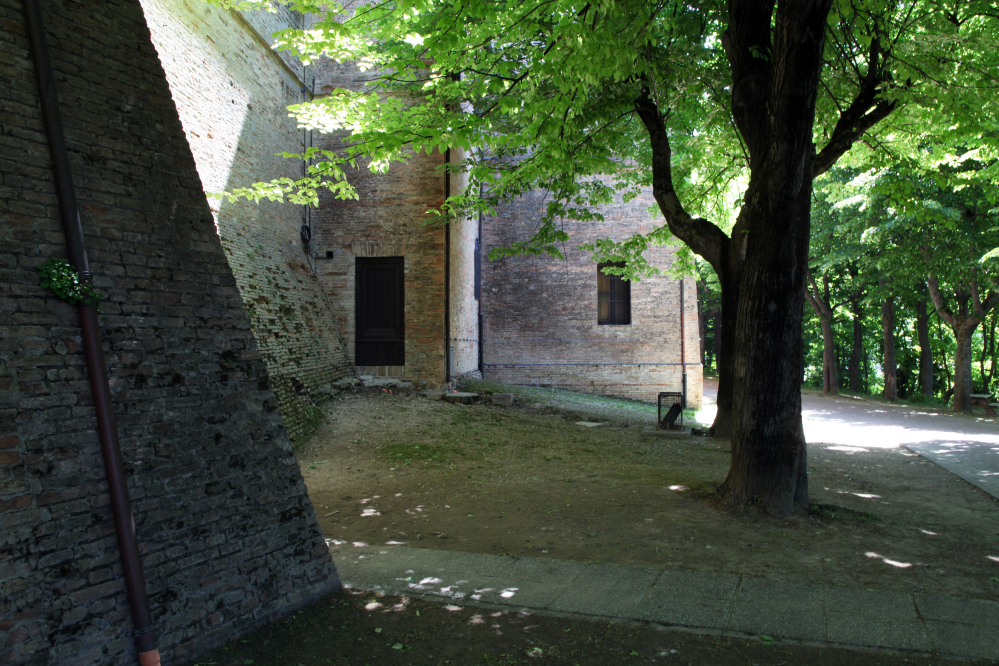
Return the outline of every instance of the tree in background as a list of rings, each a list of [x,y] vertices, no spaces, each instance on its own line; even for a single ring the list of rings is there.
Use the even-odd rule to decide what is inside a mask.
[[[934,394],[934,338],[946,377],[944,398],[953,395],[955,410],[966,410],[972,387],[973,336],[980,324],[984,326],[979,350],[979,370],[983,390],[989,390],[994,375],[994,317],[987,316],[999,301],[996,291],[997,269],[992,259],[980,259],[983,249],[999,243],[992,204],[999,195],[992,183],[992,162],[982,163],[979,151],[950,151],[938,144],[924,144],[907,163],[869,172],[837,171],[827,176],[816,200],[814,246],[826,247],[822,269],[828,272],[846,265],[853,276],[867,275],[866,284],[856,286],[867,294],[867,301],[881,305],[881,381],[884,398],[891,400],[918,395],[931,399]],[[952,343],[943,338],[939,326],[935,337],[930,322],[934,315],[950,329]],[[954,375],[950,377],[949,360],[954,362]],[[840,255],[831,250],[844,247]],[[990,370],[984,373],[987,357]]]

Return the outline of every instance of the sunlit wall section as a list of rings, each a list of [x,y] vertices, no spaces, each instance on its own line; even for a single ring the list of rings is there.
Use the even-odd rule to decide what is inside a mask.
[[[270,35],[278,29],[303,26],[302,16],[281,8],[276,14],[226,11],[205,3],[176,0],[142,0],[142,6],[206,192],[219,192],[279,177],[300,177],[304,170],[301,162],[276,156],[282,152],[300,152],[312,138],[298,129],[285,107],[312,95],[312,73],[295,60],[270,49]],[[309,221],[309,211],[300,206],[209,199],[222,242],[267,366],[285,424],[294,439],[305,438],[319,418],[319,406],[333,390],[333,383],[350,372],[331,306],[319,288],[300,228]]]

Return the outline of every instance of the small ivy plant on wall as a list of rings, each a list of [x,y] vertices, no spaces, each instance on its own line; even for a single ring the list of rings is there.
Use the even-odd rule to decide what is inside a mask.
[[[60,259],[52,258],[38,267],[41,277],[40,286],[50,291],[59,298],[74,304],[97,305],[103,296],[90,285],[81,283],[77,272],[69,262]]]

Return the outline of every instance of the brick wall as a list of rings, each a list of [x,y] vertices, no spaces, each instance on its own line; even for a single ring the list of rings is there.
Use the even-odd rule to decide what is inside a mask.
[[[407,163],[393,163],[387,173],[377,174],[368,170],[368,161],[358,160],[358,169],[347,172],[348,180],[357,188],[359,200],[338,201],[322,193],[320,208],[313,212],[313,237],[319,245],[320,260],[316,263],[316,271],[338,313],[340,333],[347,342],[348,356],[354,358],[355,326],[355,261],[357,257],[404,257],[405,283],[405,367],[359,368],[360,372],[397,376],[422,385],[441,385],[445,377],[444,318],[444,229],[427,210],[440,207],[444,199],[443,154],[415,154]],[[316,89],[327,93],[339,88],[358,89],[360,74],[353,65],[322,61],[315,66]],[[316,145],[335,150],[342,136],[316,134]]]
[[[303,100],[302,87],[312,90],[312,73],[298,60],[268,48],[269,36],[279,29],[304,26],[303,18],[281,6],[277,13],[225,11],[204,2],[177,0],[141,0],[157,53],[164,69],[205,190],[217,192],[279,177],[297,178],[303,174],[302,162],[278,157],[278,152],[300,152],[311,137],[297,129],[295,120],[288,117],[286,106]],[[211,199],[211,205],[221,239],[270,376],[284,422],[293,439],[301,440],[310,433],[320,412],[316,407],[333,391],[330,383],[351,373],[332,304],[326,298],[300,242],[300,228],[308,213],[302,206]]]
[[[112,0],[102,3],[49,0],[44,7],[71,163],[96,286],[108,296],[101,306],[101,324],[137,530],[164,664],[182,664],[257,624],[280,616],[339,585],[268,382],[268,375],[214,225],[182,127],[137,0]],[[134,664],[130,621],[107,496],[75,309],[39,288],[36,267],[50,257],[66,256],[19,0],[0,0],[0,519],[0,663]]]
[[[486,378],[518,384],[548,386],[654,402],[659,391],[680,391],[682,381],[680,345],[679,282],[662,275],[631,283],[631,326],[597,325],[597,264],[576,246],[604,236],[621,240],[636,232],[649,232],[656,224],[648,209],[653,202],[650,190],[628,203],[618,202],[600,208],[606,220],[602,223],[564,222],[571,239],[565,246],[565,261],[549,257],[509,258],[493,261],[483,260],[484,373]],[[528,238],[538,222],[544,204],[542,193],[536,192],[504,205],[483,223],[484,255],[492,248]],[[684,280],[685,332],[689,406],[700,407],[702,394],[696,295],[694,279]],[[648,262],[665,270],[672,262],[672,249],[657,247],[647,251]]]

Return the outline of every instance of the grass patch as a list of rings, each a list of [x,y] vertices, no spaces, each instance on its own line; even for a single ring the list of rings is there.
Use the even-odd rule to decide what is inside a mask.
[[[864,511],[859,511],[829,504],[811,504],[809,508],[809,515],[824,520],[830,520],[859,523],[869,523],[876,522],[880,519],[875,515]]]
[[[378,454],[395,464],[409,465],[413,462],[443,464],[452,460],[454,456],[460,453],[460,448],[454,443],[437,444],[424,442],[419,444],[404,442],[395,442],[376,446]]]

